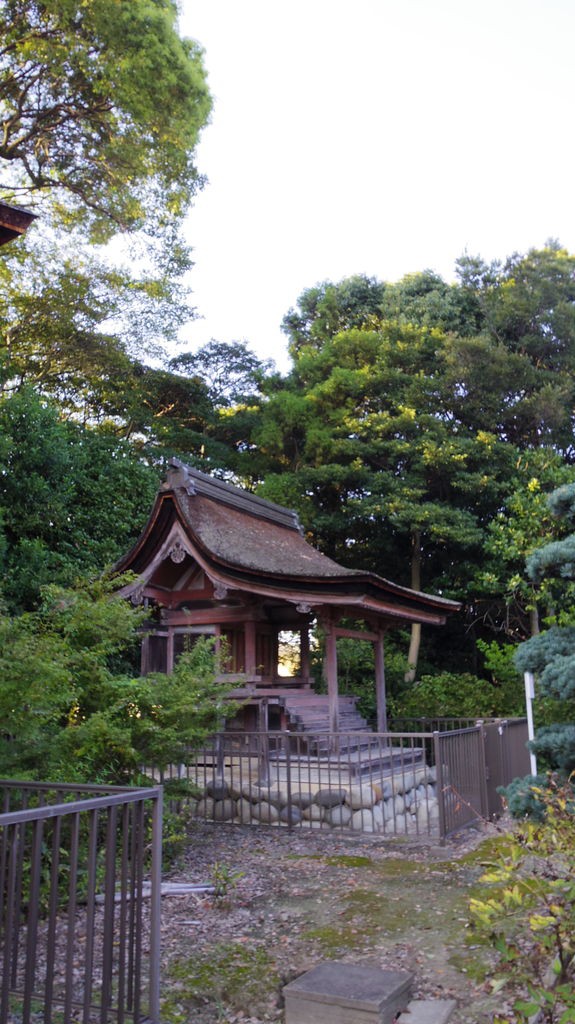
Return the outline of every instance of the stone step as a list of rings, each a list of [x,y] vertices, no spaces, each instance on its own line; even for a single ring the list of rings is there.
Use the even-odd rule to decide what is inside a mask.
[[[369,964],[356,965],[337,961],[327,961],[314,968],[283,988],[286,1024],[381,1024],[393,1024],[399,1011],[408,1006],[412,991],[414,975],[407,971],[384,970]]]
[[[455,1000],[412,1000],[408,1005],[406,1010],[400,1014],[397,1020],[397,1024],[447,1024],[451,1016],[457,1005]]]

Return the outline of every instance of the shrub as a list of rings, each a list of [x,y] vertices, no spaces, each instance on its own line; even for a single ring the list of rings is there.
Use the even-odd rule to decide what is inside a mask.
[[[565,1024],[575,1021],[575,822],[573,788],[569,782],[559,784],[549,778],[547,789],[540,788],[533,783],[531,788],[543,811],[542,821],[525,821],[498,849],[497,855],[482,878],[482,896],[470,901],[470,914],[474,943],[478,939],[494,949],[498,957],[497,971],[490,979],[493,990],[512,999],[513,1016],[495,1016],[495,1024],[526,1024],[534,1017],[543,1024]]]
[[[515,713],[514,706],[507,703],[505,690],[489,681],[468,673],[444,673],[437,675],[424,675],[397,704],[397,715],[402,716],[455,717],[499,717]]]

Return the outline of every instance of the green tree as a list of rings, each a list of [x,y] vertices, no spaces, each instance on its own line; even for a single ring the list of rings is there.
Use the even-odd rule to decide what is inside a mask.
[[[489,946],[496,955],[495,971],[490,967],[489,983],[493,992],[512,1000],[513,1012],[502,1011],[494,1017],[495,1024],[527,1024],[535,1020],[550,1024],[568,1024],[575,1019],[575,884],[573,879],[575,826],[572,788],[568,786],[554,787],[550,790],[537,789],[545,812],[542,820],[536,823],[526,822],[498,845],[481,880],[481,894],[469,901],[473,943],[480,941]]]
[[[194,149],[211,108],[200,49],[194,42],[180,38],[176,30],[176,7],[172,0],[133,0],[129,3],[100,0],[79,4],[64,0],[2,0],[0,7],[0,159],[3,163],[3,188],[11,195],[49,204],[51,216],[66,226],[81,223],[95,241],[103,241],[118,230],[159,229],[183,214],[198,186],[199,178],[193,162]]]
[[[199,377],[207,386],[209,399],[215,407],[224,409],[250,401],[259,394],[260,385],[271,364],[269,360],[260,360],[249,348],[245,342],[222,343],[212,339],[209,343],[194,352],[186,352],[172,358],[169,364],[170,370],[189,376]]]
[[[347,329],[366,326],[381,317],[381,307],[385,286],[375,279],[360,274],[343,280],[337,284],[327,281],[303,292],[298,299],[298,308],[289,310],[282,322],[282,328],[288,337],[290,354],[295,360],[305,348],[321,349],[323,343],[339,332]]]
[[[526,574],[525,560],[544,543],[561,538],[569,532],[568,522],[553,513],[549,505],[549,495],[554,489],[571,481],[574,472],[558,453],[551,449],[539,448],[519,454],[509,480],[509,491],[500,507],[488,523],[484,548],[485,557],[477,568],[475,580],[475,613],[478,620],[487,619],[509,638],[517,642],[539,632],[540,622],[552,609],[555,600],[554,583],[541,578],[536,582]]]
[[[464,257],[458,262],[461,289],[476,302],[482,311],[481,342],[475,341],[469,349],[458,343],[454,360],[454,372],[464,375],[458,383],[460,398],[477,403],[487,398],[486,409],[490,410],[500,436],[520,448],[553,447],[571,462],[573,458],[573,374],[575,355],[575,258],[553,241],[541,250],[532,249],[525,255],[515,254],[504,263],[486,264],[478,258]],[[499,412],[494,411],[489,391],[498,396]],[[473,377],[465,380],[465,370],[476,371]],[[499,386],[494,372],[497,365],[500,371]],[[490,369],[486,363],[494,359],[495,365]]]
[[[296,507],[326,553],[356,568],[372,569],[416,589],[430,589],[458,597],[464,593],[481,549],[485,525],[503,496],[503,478],[514,456],[493,434],[460,425],[452,416],[442,377],[445,336],[439,329],[394,322],[381,322],[377,330],[349,329],[324,342],[321,349],[302,348],[284,387],[271,390],[252,440],[269,461],[261,491],[266,497]],[[409,663],[416,666],[419,654],[419,630],[413,629]]]
[[[64,414],[87,423],[113,423],[122,434],[172,443],[175,421],[183,418],[181,449],[199,450],[198,428],[207,393],[197,379],[183,381],[161,365],[163,346],[193,314],[181,276],[191,268],[190,251],[178,235],[182,220],[202,180],[195,167],[195,147],[211,108],[201,49],[178,34],[173,0],[91,0],[79,5],[68,0],[0,0],[0,186],[6,199],[24,201],[41,215],[23,241],[0,252],[0,377],[5,394],[26,385],[58,402]],[[115,235],[115,248],[101,246]],[[166,396],[173,389],[173,404]]]
[[[19,611],[36,607],[41,587],[51,582],[69,585],[81,576],[97,573],[115,561],[136,539],[152,503],[159,479],[159,468],[151,464],[133,447],[110,432],[89,430],[73,422],[63,422],[56,409],[29,390],[23,390],[0,402],[0,526],[3,592],[10,609]]]
[[[554,612],[547,618],[547,628],[524,642],[517,649],[515,660],[519,670],[534,673],[538,678],[538,691],[541,696],[551,699],[558,713],[557,722],[539,730],[533,745],[535,751],[541,753],[548,767],[568,773],[575,769],[575,631],[575,534],[571,533],[562,539],[550,542],[532,552],[527,561],[527,574],[536,584],[546,580],[548,601],[553,599]],[[550,510],[558,517],[566,520],[572,527],[575,519],[575,484],[571,483],[557,489],[549,498]]]
[[[38,611],[14,617],[0,614],[0,723],[5,740],[0,750],[0,769],[3,775],[70,781],[124,784],[141,780],[141,765],[162,769],[171,763],[185,763],[190,745],[196,745],[217,729],[223,713],[230,714],[226,687],[216,682],[217,662],[209,640],[200,642],[180,658],[172,675],[139,679],[117,671],[119,661],[137,642],[142,613],[112,593],[110,582],[101,581],[72,589],[47,587]]]

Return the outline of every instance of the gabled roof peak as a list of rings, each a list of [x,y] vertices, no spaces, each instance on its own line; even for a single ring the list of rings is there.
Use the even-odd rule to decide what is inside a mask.
[[[197,470],[174,457],[169,461],[169,468],[166,481],[161,486],[161,491],[167,491],[184,489],[189,496],[202,495],[219,503],[303,534],[298,515],[295,511],[273,503],[222,480],[210,476]]]

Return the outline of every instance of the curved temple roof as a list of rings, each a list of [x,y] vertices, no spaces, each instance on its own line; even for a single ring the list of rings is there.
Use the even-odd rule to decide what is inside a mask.
[[[234,486],[208,476],[173,459],[166,482],[160,488],[147,525],[132,550],[116,564],[116,572],[133,571],[140,579],[122,590],[127,595],[142,588],[161,559],[168,557],[170,546],[177,541],[199,563],[212,581],[221,587],[314,606],[327,605],[356,610],[357,615],[368,612],[407,622],[443,623],[447,615],[460,609],[455,602],[402,587],[376,574],[346,568],[315,549],[304,539],[297,514]]]

